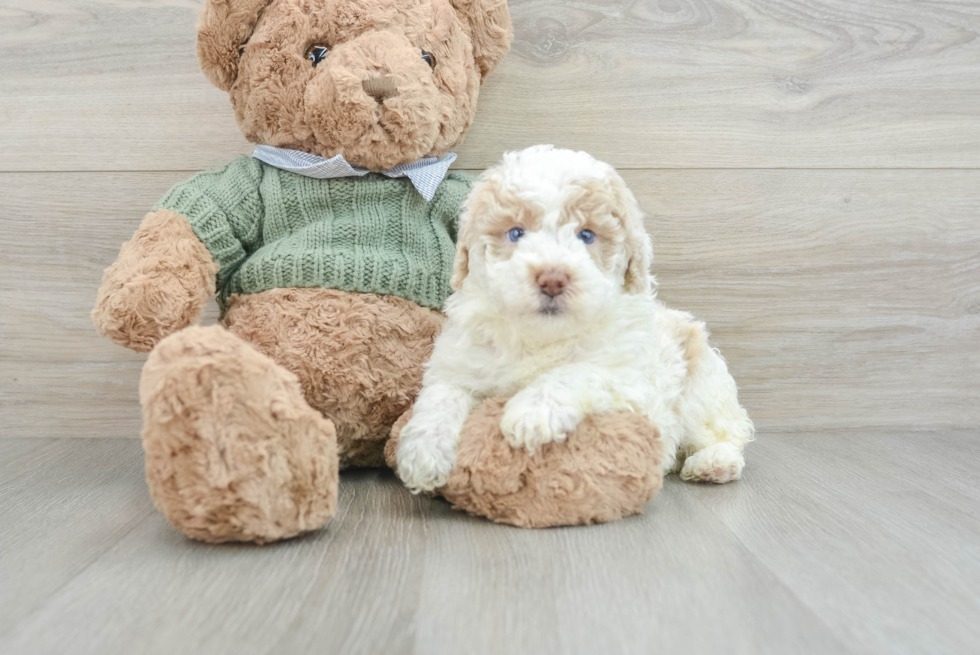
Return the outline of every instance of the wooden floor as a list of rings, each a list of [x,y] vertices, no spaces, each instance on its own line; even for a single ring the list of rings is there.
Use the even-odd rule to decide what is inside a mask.
[[[424,655],[554,653],[974,653],[980,640],[980,524],[979,431],[939,432],[873,432],[770,435],[753,447],[745,479],[729,486],[701,486],[670,479],[644,515],[603,526],[532,531],[490,524],[452,510],[442,501],[412,497],[388,472],[358,471],[343,478],[339,514],[325,530],[273,546],[207,546],[184,539],[153,509],[143,486],[140,443],[123,439],[5,439],[0,447],[0,653],[60,653],[416,653]]]
[[[980,313],[980,1],[959,0],[510,0],[516,33],[513,50],[482,88],[479,111],[456,164],[471,171],[489,167],[506,150],[543,142],[587,150],[620,168],[648,215],[661,298],[706,320],[740,385],[742,399],[760,430],[743,481],[723,487],[690,486],[671,480],[642,517],[595,528],[526,532],[470,519],[435,501],[412,498],[385,472],[357,472],[344,476],[341,512],[325,531],[274,547],[209,547],[185,541],[153,510],[142,480],[137,385],[144,358],[97,337],[89,317],[101,275],[150,206],[175,182],[248,151],[224,94],[209,86],[194,60],[194,22],[201,0],[0,0],[0,653],[523,653],[975,653],[980,642]]]

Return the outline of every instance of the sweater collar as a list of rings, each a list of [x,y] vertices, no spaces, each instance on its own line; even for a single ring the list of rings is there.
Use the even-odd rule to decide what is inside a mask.
[[[251,156],[274,167],[316,179],[327,179],[367,175],[370,171],[364,168],[353,166],[340,154],[328,159],[320,156],[301,151],[262,145],[258,145]],[[407,177],[426,201],[431,201],[457,155],[452,152],[440,158],[427,157],[411,163],[399,165],[389,169],[382,170],[381,174],[392,178]]]

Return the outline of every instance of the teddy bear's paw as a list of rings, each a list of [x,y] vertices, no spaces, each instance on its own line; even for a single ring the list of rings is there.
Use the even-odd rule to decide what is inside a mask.
[[[532,454],[545,444],[555,442],[564,442],[568,434],[575,429],[583,418],[580,408],[562,400],[542,389],[531,387],[515,395],[506,405],[500,426],[505,439],[514,448],[525,448]]]
[[[442,422],[427,422],[413,418],[402,430],[397,455],[397,474],[412,493],[433,491],[445,485],[455,465],[458,435],[454,434],[451,427]]]
[[[215,291],[215,277],[219,267],[184,217],[166,210],[160,210],[148,214],[130,242],[123,245],[118,260],[105,271],[95,307],[91,315],[94,323],[101,333],[120,345],[139,352],[147,352],[166,337],[197,322],[207,300]]]
[[[744,458],[736,445],[726,442],[714,444],[694,453],[687,457],[681,470],[680,477],[684,480],[691,481],[716,483],[721,484],[740,479],[744,464]]]

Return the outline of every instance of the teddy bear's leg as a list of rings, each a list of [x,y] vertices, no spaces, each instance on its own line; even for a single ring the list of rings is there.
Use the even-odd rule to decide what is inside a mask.
[[[296,377],[223,327],[189,327],[162,340],[151,352],[141,374],[140,392],[144,421],[143,434],[147,481],[155,503],[173,525],[190,537],[207,541],[274,541],[323,526],[335,513],[338,485],[338,462],[335,431],[331,422],[307,405]]]
[[[440,332],[444,318],[443,314],[397,297],[314,288],[294,288],[273,290],[230,298],[224,320],[227,327],[298,377],[308,404],[331,419],[336,426],[341,466],[385,466],[383,450],[393,424],[412,404],[421,387],[423,365],[431,355],[436,335]]]
[[[679,406],[682,432],[679,448],[680,477],[685,480],[705,482],[724,483],[739,479],[745,464],[743,453],[746,444],[753,439],[753,427],[745,410],[739,405],[736,385],[722,357],[709,346],[703,324],[692,320],[678,322],[678,330],[683,333],[681,341],[688,370]]]
[[[535,454],[509,445],[500,427],[506,404],[505,399],[491,399],[474,409],[463,427],[454,468],[447,483],[436,491],[458,508],[500,522],[526,527],[546,527],[607,522],[640,512],[662,485],[663,444],[656,427],[644,416],[631,412],[614,412],[587,416],[568,436],[566,441],[546,444]],[[407,413],[394,425],[385,453],[394,468],[401,429],[408,423],[411,414]]]

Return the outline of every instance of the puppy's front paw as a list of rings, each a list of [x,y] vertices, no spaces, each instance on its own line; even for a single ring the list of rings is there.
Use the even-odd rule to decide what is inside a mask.
[[[397,455],[397,474],[413,494],[425,491],[430,492],[445,485],[455,465],[458,437],[452,430],[444,424],[433,422],[417,421],[413,417],[402,430]]]
[[[531,454],[547,443],[565,441],[569,432],[574,430],[582,419],[582,413],[578,407],[561,400],[541,390],[529,388],[514,396],[506,405],[500,427],[505,438],[512,447],[525,447]]]

